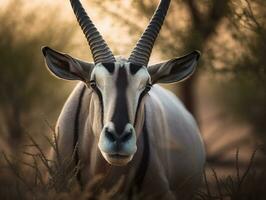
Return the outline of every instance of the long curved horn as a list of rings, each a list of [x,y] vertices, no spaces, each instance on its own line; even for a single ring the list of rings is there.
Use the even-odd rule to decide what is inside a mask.
[[[129,62],[145,66],[149,65],[148,64],[149,60],[155,41],[160,31],[161,27],[163,23],[169,7],[171,0],[161,0],[159,6],[158,6],[156,11],[151,20],[149,25],[144,32],[140,39],[136,45],[129,58]]]
[[[102,63],[116,62],[115,61],[115,59],[111,51],[99,32],[98,31],[87,14],[79,0],[70,0],[71,4],[71,5],[76,16],[78,22],[84,33],[86,37],[91,50],[91,51],[95,64]]]

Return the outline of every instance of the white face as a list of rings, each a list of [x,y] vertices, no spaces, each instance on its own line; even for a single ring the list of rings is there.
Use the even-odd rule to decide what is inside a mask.
[[[91,86],[96,94],[97,94],[102,105],[102,116],[103,128],[99,136],[99,141],[98,146],[103,156],[110,164],[119,166],[124,165],[131,161],[137,149],[136,143],[137,137],[134,126],[136,122],[136,115],[138,111],[138,107],[142,99],[150,88],[151,79],[146,67],[133,65],[124,60],[118,60],[117,62],[100,64],[96,65],[91,75]]]

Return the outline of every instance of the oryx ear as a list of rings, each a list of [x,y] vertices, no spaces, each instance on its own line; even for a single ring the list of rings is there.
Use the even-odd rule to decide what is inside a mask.
[[[42,50],[48,69],[56,76],[63,79],[70,80],[80,80],[85,81],[90,79],[90,75],[93,68],[94,68],[94,64],[90,63],[87,63],[77,59],[73,58],[69,55],[60,53],[48,47],[43,47]]]
[[[199,51],[195,51],[182,57],[176,58],[173,59],[165,62],[153,65],[148,67],[148,70],[150,74],[152,81],[153,85],[155,83],[172,83],[181,81],[187,78],[191,75],[192,75],[195,69],[197,63],[200,57],[200,53]]]

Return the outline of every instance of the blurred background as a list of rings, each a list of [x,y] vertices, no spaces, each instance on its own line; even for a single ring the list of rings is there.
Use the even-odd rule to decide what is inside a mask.
[[[252,152],[259,147],[264,147],[266,139],[266,61],[266,0],[172,0],[168,16],[157,41],[151,59],[151,63],[177,57],[196,49],[203,53],[196,73],[189,79],[181,83],[163,86],[171,90],[182,99],[187,108],[191,111],[196,118],[202,133],[206,147],[208,166],[217,170],[217,174],[223,176],[234,170],[237,156],[238,166],[243,169],[249,165]],[[58,80],[49,73],[45,66],[41,52],[41,47],[47,45],[58,50],[88,61],[93,61],[85,38],[77,23],[70,5],[69,1],[37,0],[0,0],[0,151],[14,153],[17,157],[21,157],[28,134],[35,138],[45,150],[47,146],[43,139],[42,135],[52,136],[50,126],[53,127],[64,103],[76,83]],[[84,5],[96,25],[115,54],[128,56],[144,29],[158,4],[156,0],[83,0]],[[256,154],[256,169],[263,165],[265,147]]]

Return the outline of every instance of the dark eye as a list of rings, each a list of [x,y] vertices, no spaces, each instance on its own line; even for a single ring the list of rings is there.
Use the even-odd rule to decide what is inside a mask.
[[[152,84],[148,83],[146,86],[145,90],[146,92],[150,91],[150,90],[152,86]]]
[[[97,87],[96,82],[95,80],[91,80],[90,82],[90,86],[93,90],[94,89]]]

